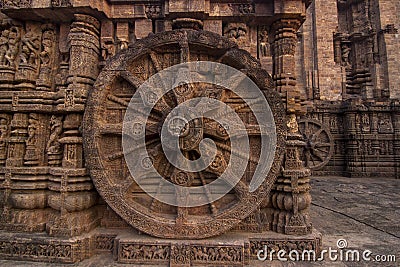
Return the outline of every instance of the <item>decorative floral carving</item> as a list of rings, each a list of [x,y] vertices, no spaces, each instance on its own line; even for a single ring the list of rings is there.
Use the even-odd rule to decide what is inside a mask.
[[[51,0],[51,6],[54,7],[68,7],[72,6],[72,5],[70,1],[71,0]]]
[[[156,262],[165,261],[169,260],[170,252],[170,247],[166,245],[159,245],[153,244],[155,245],[129,244],[122,244],[119,249],[119,257],[120,261],[125,262],[134,262],[147,260],[151,262],[152,261]]]
[[[12,8],[30,8],[31,6],[32,0],[1,0],[0,3],[0,8],[5,8],[3,9]]]

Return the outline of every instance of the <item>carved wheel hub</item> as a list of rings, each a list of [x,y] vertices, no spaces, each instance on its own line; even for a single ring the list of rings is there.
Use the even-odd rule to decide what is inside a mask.
[[[317,170],[321,168],[327,164],[332,156],[334,152],[334,147],[333,138],[328,128],[318,121],[313,119],[304,119],[299,121],[299,130],[303,137],[306,143],[302,155],[307,167],[313,170]]]
[[[204,238],[224,233],[255,211],[268,194],[279,172],[284,150],[285,122],[285,111],[279,95],[272,88],[271,78],[247,52],[238,49],[235,44],[220,36],[209,32],[186,30],[176,30],[171,32],[163,32],[141,40],[135,43],[134,47],[124,50],[109,61],[99,76],[89,96],[84,123],[84,143],[86,163],[97,190],[110,207],[127,222],[139,230],[154,236],[166,238]],[[178,84],[159,100],[155,92],[146,94],[146,101],[154,106],[145,124],[139,120],[128,124],[129,136],[133,142],[145,135],[145,148],[148,154],[144,156],[136,152],[137,147],[133,146],[131,151],[125,151],[123,147],[125,126],[124,119],[130,108],[135,94],[144,82],[156,74],[181,63],[201,60],[221,63],[242,71],[248,75],[261,90],[262,98],[268,102],[274,119],[277,145],[272,156],[272,165],[266,177],[262,177],[260,184],[252,193],[248,190],[262,153],[261,138],[263,125],[258,125],[254,114],[244,100],[227,88],[209,84]],[[137,183],[139,174],[129,165],[125,153],[130,154],[137,162],[137,170],[155,169],[167,181],[174,185],[181,186],[175,192],[179,203],[185,203],[185,188],[193,188],[208,185],[217,179],[229,166],[230,159],[234,157],[244,157],[241,150],[233,150],[232,143],[241,136],[230,137],[228,133],[235,125],[229,122],[221,123],[211,118],[203,117],[188,118],[184,113],[192,110],[174,113],[174,107],[186,101],[193,100],[199,96],[220,101],[236,112],[246,127],[245,132],[249,139],[250,149],[244,173],[232,190],[222,197],[205,205],[193,207],[168,205],[147,194]],[[161,135],[165,132],[166,136],[179,138],[179,149],[189,161],[194,161],[200,157],[199,150],[205,138],[212,140],[216,148],[216,152],[207,168],[198,172],[190,172],[177,168],[167,160],[165,153],[176,148],[172,145],[163,143]],[[155,196],[174,193],[160,183],[153,192]],[[152,184],[152,176],[145,174],[144,180]],[[205,190],[201,193],[207,198],[212,193]]]

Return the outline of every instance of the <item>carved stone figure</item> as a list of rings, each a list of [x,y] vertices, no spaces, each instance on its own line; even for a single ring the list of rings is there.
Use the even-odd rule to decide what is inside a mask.
[[[119,47],[119,51],[122,50],[124,50],[128,48],[129,42],[127,39],[123,38],[118,38]]]
[[[18,27],[13,26],[10,30],[9,32],[8,39],[8,49],[5,56],[6,60],[6,65],[11,67],[14,68],[16,63],[15,60],[18,54],[19,50],[19,45],[21,38],[21,36],[20,31]]]
[[[378,132],[381,133],[393,133],[393,126],[390,117],[386,115],[385,115],[381,117],[378,122]]]
[[[297,121],[296,116],[295,114],[291,114],[289,117],[287,124],[287,126],[290,132],[292,133],[296,133],[300,130],[299,129]]]
[[[32,114],[29,119],[28,122],[28,137],[26,141],[27,146],[31,145],[35,145],[37,141],[37,135],[38,125],[39,123],[36,115]]]
[[[24,64],[37,65],[38,63],[38,55],[40,43],[39,36],[37,36],[32,32],[28,32],[22,39],[22,47],[20,57],[20,64]]]
[[[348,44],[344,43],[343,45],[342,43],[342,60],[343,64],[345,67],[349,67],[350,65],[350,61],[349,57],[351,50],[351,49]]]
[[[0,82],[2,83],[9,84],[13,82],[15,77],[16,65],[15,61],[17,56],[19,52],[20,40],[21,39],[20,32],[20,28],[15,26],[8,27],[3,30],[0,39]],[[11,85],[6,85],[7,88]]]
[[[40,59],[40,70],[38,80],[36,81],[37,89],[40,90],[50,90],[52,86],[52,70],[54,59],[54,49],[55,35],[54,30],[50,29],[45,29],[42,35],[42,48],[40,54],[39,53]]]
[[[229,39],[235,42],[241,47],[245,47],[248,43],[247,36],[248,28],[246,24],[244,23],[229,23],[224,29],[224,36],[225,36]]]
[[[27,133],[28,131],[28,136],[25,142],[26,144],[26,150],[24,158],[25,162],[24,161],[25,165],[37,165],[39,162],[39,149],[37,146],[39,138],[40,138],[39,133],[39,122],[38,115],[33,113],[29,115]]]
[[[38,73],[39,63],[40,38],[40,37],[33,32],[27,32],[24,36],[21,41],[22,45],[21,46],[21,51],[19,57],[19,64],[15,79],[18,82],[33,83],[36,81]],[[32,87],[25,84],[21,86],[27,86]]]
[[[59,143],[60,136],[62,132],[62,116],[59,116],[53,115],[50,120],[50,133],[51,131],[50,137],[47,143],[46,149],[48,154],[61,154],[62,151],[60,141]]]
[[[7,140],[9,136],[10,132],[10,130],[7,119],[3,117],[0,117],[0,165],[4,165],[5,161],[7,157]]]
[[[1,34],[0,41],[0,65],[5,65],[6,63],[6,59],[5,57],[8,50],[8,40],[10,31],[8,30],[3,30]]]
[[[146,5],[145,8],[145,13],[147,17],[147,18],[152,19],[160,18],[162,14],[161,15],[162,9],[161,5]]]
[[[51,0],[51,6],[54,7],[67,7],[71,6],[71,4],[70,0]]]
[[[262,57],[267,57],[271,56],[270,45],[268,39],[268,32],[266,28],[264,27],[260,29],[258,33],[259,45],[259,56]]]
[[[102,56],[103,60],[107,60],[110,57],[114,56],[116,52],[116,46],[113,40],[102,40],[101,46]],[[125,48],[124,49],[127,47],[124,45]]]

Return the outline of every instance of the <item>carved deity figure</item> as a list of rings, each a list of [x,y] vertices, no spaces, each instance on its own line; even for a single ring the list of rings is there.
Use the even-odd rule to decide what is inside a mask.
[[[349,55],[351,51],[351,49],[348,44],[342,44],[342,61],[344,66],[346,67],[350,66]]]
[[[39,36],[35,35],[31,32],[28,32],[22,39],[22,45],[20,57],[20,63],[32,65],[38,66],[38,57],[40,45],[40,41]]]
[[[365,132],[369,132],[370,130],[370,119],[368,114],[364,113],[363,113],[361,117],[361,123],[362,131]]]
[[[119,48],[119,50],[123,50],[128,49],[129,43],[127,39],[120,37],[122,38],[118,38]]]
[[[62,132],[63,126],[62,120],[62,116],[58,116],[54,115],[51,117],[50,124],[50,130],[51,134],[46,147],[48,153],[55,154],[61,153],[61,145],[59,141],[60,136]]]
[[[8,49],[5,56],[6,62],[5,66],[6,65],[14,68],[15,66],[15,60],[19,51],[19,43],[21,39],[20,32],[18,28],[16,27],[12,27],[9,32],[8,43]]]
[[[8,50],[8,46],[9,30],[3,30],[0,37],[0,65],[5,65],[6,63],[6,59],[5,57]]]
[[[103,60],[107,60],[110,57],[114,56],[116,52],[116,48],[113,40],[102,40],[101,42],[101,46],[102,56]]]
[[[262,28],[259,33],[259,56],[262,57],[266,57],[271,56],[270,45],[268,41],[268,33],[266,29]]]
[[[43,32],[42,39],[42,48],[40,54],[39,54],[41,66],[40,65],[39,77],[37,81],[36,80],[37,89],[42,90],[48,90],[52,85],[52,67],[54,55],[54,50],[55,34],[52,29],[48,29]]]
[[[41,65],[44,66],[50,66],[53,54],[54,36],[54,32],[51,30],[47,30],[43,33],[42,40],[42,52],[40,53]]]
[[[287,124],[287,128],[288,127],[290,133],[297,133],[299,130],[297,121],[296,116],[295,114],[291,114],[289,117]]]
[[[39,152],[37,144],[39,139],[38,130],[39,132],[39,120],[37,115],[35,114],[30,114],[28,121],[28,137],[25,142],[26,144],[26,149],[24,159],[24,164],[32,166],[32,165],[36,165],[39,164]]]
[[[35,115],[31,115],[28,121],[28,137],[26,141],[26,143],[29,147],[29,145],[34,145],[36,144],[37,136],[37,132],[39,124],[37,117]]]
[[[147,18],[152,19],[157,18],[161,16],[161,5],[146,5],[145,9],[145,13],[147,17]]]
[[[230,23],[225,27],[224,32],[224,36],[225,36],[229,39],[235,42],[241,47],[242,47],[247,45],[247,34],[248,30],[247,29],[247,25],[244,23]]]
[[[9,134],[9,128],[8,124],[7,119],[3,118],[0,118],[0,163],[7,158],[7,147],[6,142],[7,144],[7,138]]]
[[[392,133],[393,131],[393,127],[391,121],[389,117],[383,117],[382,119],[381,117],[378,123],[378,132],[381,133]]]

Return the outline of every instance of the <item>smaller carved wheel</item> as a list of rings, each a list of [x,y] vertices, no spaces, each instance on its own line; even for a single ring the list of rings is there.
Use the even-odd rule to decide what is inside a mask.
[[[318,121],[313,119],[304,119],[299,121],[299,130],[303,137],[306,143],[306,145],[303,151],[302,155],[307,167],[313,170],[316,170],[321,168],[327,164],[333,154],[334,149],[333,138],[328,128],[322,124]]]

